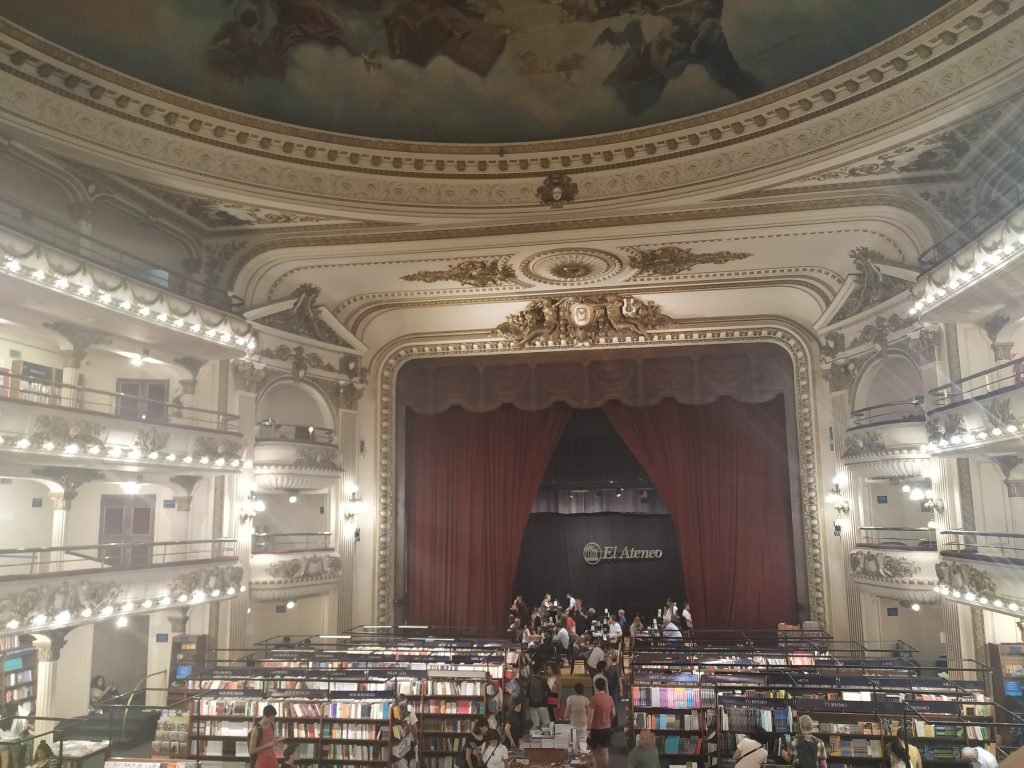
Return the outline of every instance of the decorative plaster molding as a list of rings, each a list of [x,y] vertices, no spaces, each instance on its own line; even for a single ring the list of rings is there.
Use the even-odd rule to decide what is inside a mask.
[[[783,347],[792,359],[796,405],[796,448],[800,469],[800,500],[807,575],[810,618],[825,624],[827,619],[824,556],[819,509],[816,431],[809,342],[785,320],[771,319],[759,323],[685,328],[672,324],[655,332],[644,342],[605,339],[595,341],[590,349],[620,349],[654,345],[674,346],[695,344],[769,342]],[[450,339],[408,338],[396,340],[378,354],[373,367],[378,389],[378,474],[379,478],[375,564],[377,577],[375,599],[378,623],[392,622],[395,591],[393,567],[395,555],[395,521],[397,498],[397,429],[396,388],[399,369],[407,361],[420,357],[502,355],[514,352],[525,354],[564,351],[560,346],[518,349],[507,342],[489,338],[482,332],[478,335]]]
[[[217,179],[244,188],[262,187],[334,200],[353,200],[415,206],[520,207],[537,205],[537,174],[552,174],[552,165],[573,171],[579,191],[577,201],[611,200],[652,191],[666,191],[753,171],[841,143],[953,101],[969,88],[1006,79],[1024,56],[1024,31],[1013,23],[1022,14],[1021,3],[959,0],[867,53],[771,93],[704,115],[607,137],[525,144],[500,156],[495,146],[415,145],[324,134],[252,118],[200,103],[139,83],[48,44],[10,24],[0,22],[0,111],[9,124],[98,152]]]

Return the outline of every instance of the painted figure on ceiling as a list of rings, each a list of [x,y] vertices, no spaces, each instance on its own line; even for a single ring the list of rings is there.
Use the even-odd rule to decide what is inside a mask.
[[[660,4],[654,12],[670,21],[651,41],[646,40],[640,20],[631,20],[621,32],[606,28],[594,44],[609,44],[617,47],[628,46],[624,56],[605,80],[605,84],[616,88],[619,97],[631,113],[639,113],[657,102],[668,81],[682,73],[689,64],[701,64],[715,82],[733,92],[738,99],[745,99],[764,90],[764,84],[751,73],[741,68],[729,48],[721,22],[724,0],[679,0],[673,3]]]

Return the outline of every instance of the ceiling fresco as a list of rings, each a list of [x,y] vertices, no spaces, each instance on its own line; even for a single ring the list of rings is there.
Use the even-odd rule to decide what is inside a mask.
[[[187,97],[258,116],[312,128],[366,137],[424,142],[507,143],[587,136],[646,126],[719,108],[808,76],[879,43],[944,5],[943,0],[530,0],[88,0],[3,0],[0,15],[77,55]]]

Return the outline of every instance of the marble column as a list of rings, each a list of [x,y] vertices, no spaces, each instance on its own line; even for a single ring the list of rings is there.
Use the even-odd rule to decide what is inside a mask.
[[[33,645],[37,651],[36,694],[35,715],[39,718],[51,718],[55,716],[56,691],[57,687],[56,666],[70,629],[54,630],[33,635]],[[53,724],[43,724],[42,731],[52,730]]]

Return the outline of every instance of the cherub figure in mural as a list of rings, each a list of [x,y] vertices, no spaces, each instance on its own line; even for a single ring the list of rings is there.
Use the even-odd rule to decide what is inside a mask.
[[[229,77],[240,78],[252,73],[279,79],[285,77],[292,48],[301,43],[316,42],[329,47],[342,47],[350,53],[371,60],[374,52],[364,51],[355,41],[339,17],[326,5],[325,0],[262,0],[258,3],[254,1],[237,7],[235,17],[225,22],[211,38],[207,53],[208,60],[212,66]],[[272,13],[275,23],[267,30],[267,19]]]
[[[400,0],[383,20],[391,58],[407,60],[420,66],[425,66],[438,55],[446,55],[455,63],[482,77],[487,75],[504,51],[509,33],[509,29],[482,20],[486,13],[467,0]]]
[[[656,14],[667,18],[670,23],[651,40],[646,41],[640,20],[632,20],[621,32],[606,28],[594,43],[628,47],[620,62],[605,80],[605,84],[615,87],[622,102],[631,113],[639,113],[656,103],[669,80],[679,75],[691,64],[701,64],[717,84],[731,91],[740,100],[762,92],[765,86],[755,75],[741,68],[729,48],[721,22],[724,0],[678,0],[671,3],[658,4]]]

